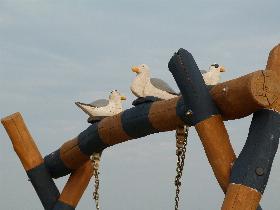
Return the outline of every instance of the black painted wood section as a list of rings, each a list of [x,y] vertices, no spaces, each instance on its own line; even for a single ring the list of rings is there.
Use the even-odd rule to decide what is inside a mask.
[[[263,193],[267,184],[273,161],[276,152],[278,147],[280,134],[280,114],[272,110],[267,110],[263,109],[254,113],[246,143],[241,152],[238,158],[235,162],[232,170],[231,179],[231,183],[241,184],[255,189],[261,193]]]
[[[153,127],[149,120],[149,113],[152,103],[142,103],[132,108],[128,109],[122,113],[121,118],[123,130],[127,133],[127,135],[133,138],[137,138],[145,136],[150,134],[159,132],[157,129],[153,128]]]
[[[91,153],[97,152],[95,153],[100,152],[109,146],[109,145],[104,143],[100,137],[98,131],[98,123],[95,123],[90,126],[84,131],[79,134],[78,138],[78,142],[80,150],[85,154],[89,156],[93,154]]]
[[[66,175],[70,173],[71,173],[71,169],[66,166],[62,160],[60,154],[60,149],[57,150],[48,155],[44,158],[45,164],[52,178],[58,178]]]
[[[210,117],[210,116],[219,114],[218,110],[212,99],[207,87],[204,82],[203,78],[195,61],[191,53],[184,49],[179,49],[170,60],[168,65],[169,69],[173,76],[179,88],[183,98],[186,107],[186,111],[190,110],[188,111],[192,114],[188,115],[188,120],[182,119],[189,125],[195,125],[200,122]]]
[[[58,200],[54,208],[52,209],[55,210],[75,210],[75,208],[63,202]]]
[[[44,164],[40,165],[27,171],[27,174],[43,206],[45,210],[52,210],[60,194],[54,182]]]

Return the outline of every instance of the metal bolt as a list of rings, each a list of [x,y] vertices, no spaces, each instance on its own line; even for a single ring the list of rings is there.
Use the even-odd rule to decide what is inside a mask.
[[[189,116],[193,114],[192,110],[188,110],[186,113],[186,116]]]
[[[260,176],[264,175],[264,169],[260,167],[258,167],[258,169],[257,167],[255,171],[258,176]]]

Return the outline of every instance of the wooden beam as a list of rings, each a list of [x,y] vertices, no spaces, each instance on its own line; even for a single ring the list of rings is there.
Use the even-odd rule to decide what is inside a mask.
[[[280,122],[280,100],[279,95],[270,94],[273,92],[271,88],[276,89],[280,89],[277,84],[268,87],[264,85],[263,89],[268,91],[265,93],[268,97],[269,106],[254,113],[248,136],[246,143],[234,165],[232,170],[230,184],[227,190],[225,198],[223,203],[222,210],[237,210],[242,209],[246,210],[261,209],[258,205],[267,184],[272,165],[273,160],[278,147],[280,134],[280,130],[279,126]],[[279,81],[280,71],[280,45],[278,45],[272,49],[269,55],[265,73],[269,72],[269,74],[273,72],[276,81]],[[266,75],[263,80],[270,76]],[[268,85],[270,82],[266,82]]]
[[[279,75],[280,73],[280,44],[277,45],[270,51],[269,56],[267,62],[266,69],[270,69],[277,72]]]
[[[188,119],[185,120],[186,124],[195,126],[197,132],[201,140],[209,162],[211,166],[219,184],[224,191],[225,192],[229,183],[229,178],[231,166],[236,158],[226,129],[223,122],[222,118],[216,105],[213,101],[204,82],[198,67],[191,53],[181,48],[170,60],[168,66],[179,88],[186,107]]]
[[[275,71],[269,70],[263,71],[257,71],[247,75],[222,83],[218,84],[211,89],[210,92],[214,101],[218,107],[224,120],[228,120],[239,119],[247,116],[262,108],[267,108],[272,104],[279,98],[280,94],[280,89],[279,80],[280,76]]]
[[[20,113],[16,113],[2,119],[1,121],[9,136],[13,145],[13,147],[19,158],[37,194],[40,199],[42,204],[46,210],[52,210],[59,196],[59,192],[56,186],[46,168],[42,157],[31,135],[28,130]]]
[[[261,197],[261,194],[256,190],[252,188],[243,185],[237,184],[231,183],[233,184],[230,184],[227,191],[225,200],[224,201],[221,209],[224,210],[256,210],[260,201]]]
[[[62,210],[60,209],[67,210],[73,210],[75,209],[83,194],[88,185],[93,174],[93,167],[91,161],[87,161],[87,162],[73,172],[69,178],[53,210]]]
[[[224,124],[220,115],[216,115],[201,122],[196,125],[195,127],[200,138],[205,151],[206,155],[218,182],[223,191],[226,192],[229,183],[229,179],[232,165],[236,158],[235,154],[231,145],[229,137]]]
[[[164,101],[159,101],[151,103],[138,105],[112,117],[108,117],[97,123],[91,126],[80,134],[75,140],[65,143],[61,148],[45,157],[45,161],[52,177],[57,178],[68,174],[79,167],[88,160],[90,155],[94,152],[99,152],[105,148],[132,139],[143,137],[155,133],[174,130],[178,127],[183,125],[186,118],[186,107],[182,97],[177,97],[172,99]],[[270,106],[270,102],[276,100],[280,93],[279,88],[274,88],[279,86],[277,73],[270,71],[257,71],[239,78],[222,83],[212,88],[210,92],[213,100],[219,109],[224,120],[228,120],[237,119],[248,115],[262,108]]]

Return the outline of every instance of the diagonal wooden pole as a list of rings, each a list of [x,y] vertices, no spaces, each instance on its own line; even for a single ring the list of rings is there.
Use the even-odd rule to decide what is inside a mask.
[[[254,113],[252,121],[246,143],[241,152],[233,167],[230,183],[222,206],[222,210],[253,210],[257,208],[268,181],[274,157],[278,148],[280,133],[280,96],[271,97],[270,106],[265,109],[260,110]],[[280,73],[280,44],[272,49],[269,55],[266,67],[277,74],[279,79]],[[266,93],[270,94],[271,90]],[[264,90],[268,88],[264,86]],[[275,88],[279,88],[277,85]]]
[[[54,183],[49,173],[46,168],[42,157],[37,147],[28,130],[20,113],[16,113],[2,119],[1,121],[7,132],[12,142],[14,149],[21,161],[25,170],[39,197],[43,205],[46,210],[74,210],[83,194],[93,174],[93,167],[90,161],[89,161],[84,164],[79,168],[72,172],[60,196],[59,192]]]
[[[13,145],[13,147],[19,158],[37,194],[40,199],[43,206],[46,210],[52,210],[59,196],[59,192],[49,173],[44,164],[43,159],[33,139],[26,126],[20,113],[16,113],[2,119],[1,121],[9,136]]]
[[[88,185],[91,178],[93,174],[93,167],[91,161],[87,161],[87,162],[73,172],[70,176],[55,206],[53,210],[73,210],[75,209],[83,194]]]
[[[179,49],[170,60],[168,66],[181,92],[185,107],[185,122],[189,125],[195,126],[198,134],[201,140],[209,162],[217,179],[218,182],[223,190],[226,191],[229,179],[231,166],[236,158],[221,116],[217,107],[214,103],[208,90],[203,80],[202,76],[194,59],[191,53],[183,49]]]

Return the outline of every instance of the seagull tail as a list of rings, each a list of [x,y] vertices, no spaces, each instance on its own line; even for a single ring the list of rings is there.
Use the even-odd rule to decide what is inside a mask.
[[[91,114],[89,110],[93,108],[96,108],[90,104],[83,103],[79,102],[75,102],[75,104],[87,114],[91,116]]]

